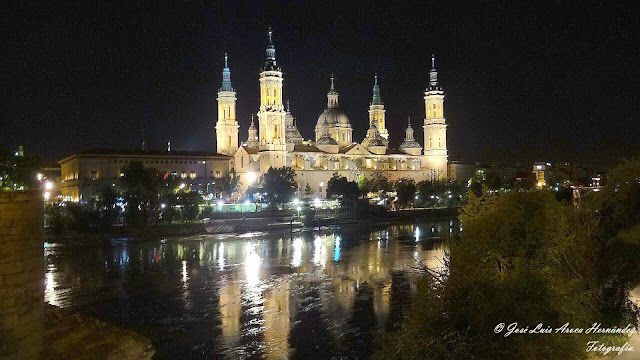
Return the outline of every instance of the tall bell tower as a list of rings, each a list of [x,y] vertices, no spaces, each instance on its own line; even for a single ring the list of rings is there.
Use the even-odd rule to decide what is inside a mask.
[[[222,85],[217,94],[218,110],[218,119],[215,126],[217,145],[217,152],[226,155],[233,156],[238,148],[239,130],[239,126],[236,117],[236,94],[231,84],[230,75],[230,70],[228,66],[228,58],[225,52],[225,65],[222,72]]]
[[[286,165],[286,141],[285,137],[286,127],[285,117],[286,113],[283,103],[283,77],[280,68],[276,65],[275,50],[273,42],[273,34],[271,28],[269,28],[268,35],[268,43],[266,51],[266,61],[259,78],[261,106],[258,114],[259,132],[260,167],[262,172],[266,172],[271,167],[282,167]]]
[[[438,181],[447,179],[447,162],[448,154],[446,140],[446,130],[447,126],[443,110],[444,97],[444,92],[438,84],[437,71],[435,67],[435,55],[432,56],[429,84],[426,90],[424,98],[425,104],[424,137],[424,154],[426,158],[426,167],[431,169],[432,175],[432,179]]]
[[[369,109],[369,123],[375,123],[380,135],[385,139],[385,143],[388,145],[389,134],[386,128],[386,119],[384,105],[381,99],[380,90],[378,83],[378,78],[377,73],[374,78],[373,94]]]

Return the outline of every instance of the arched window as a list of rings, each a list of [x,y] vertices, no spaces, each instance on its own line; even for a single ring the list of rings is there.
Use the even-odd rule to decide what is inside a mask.
[[[230,136],[228,136],[228,147],[231,148],[232,146],[232,137]]]
[[[278,125],[274,125],[274,138],[278,138]]]
[[[443,147],[442,146],[441,142],[441,138],[438,139],[439,148]]]
[[[437,105],[435,104],[433,104],[433,109],[436,109],[437,107]]]
[[[429,138],[429,142],[428,140],[429,146],[429,148],[432,148],[432,140],[430,136]]]

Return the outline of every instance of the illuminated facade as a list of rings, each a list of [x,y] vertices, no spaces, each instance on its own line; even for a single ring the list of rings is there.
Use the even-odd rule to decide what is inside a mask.
[[[228,66],[228,61],[227,54],[225,54],[225,66],[222,73],[222,85],[218,92],[217,103],[218,101],[218,119],[215,126],[218,153],[233,156],[238,147],[238,132],[239,126],[236,117],[236,94],[231,84],[230,74],[230,70]]]
[[[234,149],[234,168],[242,177],[243,191],[260,175],[272,167],[290,166],[296,171],[299,188],[304,188],[307,184],[322,195],[333,173],[337,172],[351,180],[355,180],[361,175],[369,176],[373,172],[381,171],[391,180],[407,177],[417,181],[426,180],[436,181],[447,179],[447,168],[446,123],[443,109],[444,93],[438,83],[435,61],[433,57],[429,85],[425,91],[424,148],[414,139],[414,132],[409,120],[404,141],[397,149],[389,147],[389,133],[386,127],[386,111],[383,103],[377,74],[374,79],[373,93],[368,112],[370,126],[363,141],[359,143],[354,140],[351,122],[339,105],[338,96],[333,75],[327,98],[327,106],[317,120],[315,128],[315,140],[304,140],[297,127],[297,123],[288,105],[284,110],[283,75],[281,68],[277,66],[272,32],[269,28],[265,64],[259,76],[260,101],[257,130],[252,118],[247,141]],[[225,146],[231,142],[225,140],[232,132],[224,130],[223,140]],[[231,150],[218,146],[219,152]]]
[[[102,188],[106,185],[118,186],[123,169],[133,162],[141,162],[145,168],[155,168],[162,174],[179,178],[192,188],[205,191],[207,184],[229,173],[232,158],[219,154],[206,152],[156,151],[90,150],[72,155],[59,161],[61,167],[60,190],[62,197],[74,201],[87,201],[93,197],[99,196]]]

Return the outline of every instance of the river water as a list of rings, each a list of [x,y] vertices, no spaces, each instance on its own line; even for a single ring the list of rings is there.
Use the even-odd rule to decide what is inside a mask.
[[[66,307],[139,332],[149,337],[155,345],[157,359],[247,359],[252,358],[291,359],[352,357],[365,358],[372,350],[371,340],[376,331],[390,331],[397,328],[408,309],[415,281],[420,274],[418,261],[433,269],[444,270],[446,239],[459,231],[459,224],[454,218],[413,224],[372,227],[345,226],[316,231],[269,233],[253,233],[230,236],[202,236],[143,242],[120,239],[99,247],[71,246],[55,243],[45,243],[46,270],[45,281],[45,301],[56,306]]]

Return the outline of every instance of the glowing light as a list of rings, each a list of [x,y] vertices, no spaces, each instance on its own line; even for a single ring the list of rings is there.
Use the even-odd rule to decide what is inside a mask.
[[[163,210],[166,206],[166,204],[162,203],[161,205],[160,203],[160,206]]]
[[[186,186],[186,184],[185,183],[181,183],[180,185],[180,189],[184,189]]]
[[[302,261],[302,250],[303,242],[301,238],[296,238],[293,243],[293,254],[291,262],[291,266],[294,267],[298,267],[301,265]]]
[[[418,242],[420,237],[420,228],[418,227],[416,227],[414,234],[415,238],[415,242]]]
[[[313,260],[314,264],[319,265],[323,267],[326,265],[326,249],[324,245],[324,241],[320,237],[316,237],[314,241],[314,256]]]
[[[300,210],[301,212],[301,208],[299,205],[297,208],[298,213]]]
[[[255,173],[253,172],[248,172],[246,175],[246,177],[248,185],[250,185],[255,181],[257,177]]]
[[[300,200],[296,198],[293,200],[294,205],[298,205],[300,202]]]
[[[318,185],[321,187],[323,187],[324,186],[324,182],[322,182]]]
[[[182,262],[182,282],[185,283],[187,282],[188,278],[187,266],[187,262],[188,261],[184,260]]]
[[[225,266],[224,249],[224,243],[221,242],[219,247],[218,250],[218,267],[219,271],[223,271]]]
[[[40,181],[43,179],[43,175],[40,173],[38,173],[37,176],[37,180]]]
[[[245,200],[244,202],[244,206],[245,205],[247,206],[251,204],[249,200]]]
[[[341,256],[341,238],[340,236],[336,236],[334,248],[334,252],[333,257],[334,261],[337,262],[340,260]]]
[[[217,206],[221,208],[224,204],[224,201],[222,200],[218,200],[217,202]]]
[[[43,197],[44,195],[44,200],[49,200],[50,198],[50,192],[46,191],[45,193],[44,191]]]
[[[51,181],[47,181],[45,184],[45,188],[48,190],[54,189],[53,188],[53,183]]]
[[[246,255],[244,264],[245,268],[245,272],[247,284],[250,290],[255,290],[260,281],[259,274],[260,266],[262,260],[255,250],[255,245],[250,243],[246,244]]]
[[[314,204],[316,207],[320,206],[321,202],[319,198],[317,196],[314,200]]]

